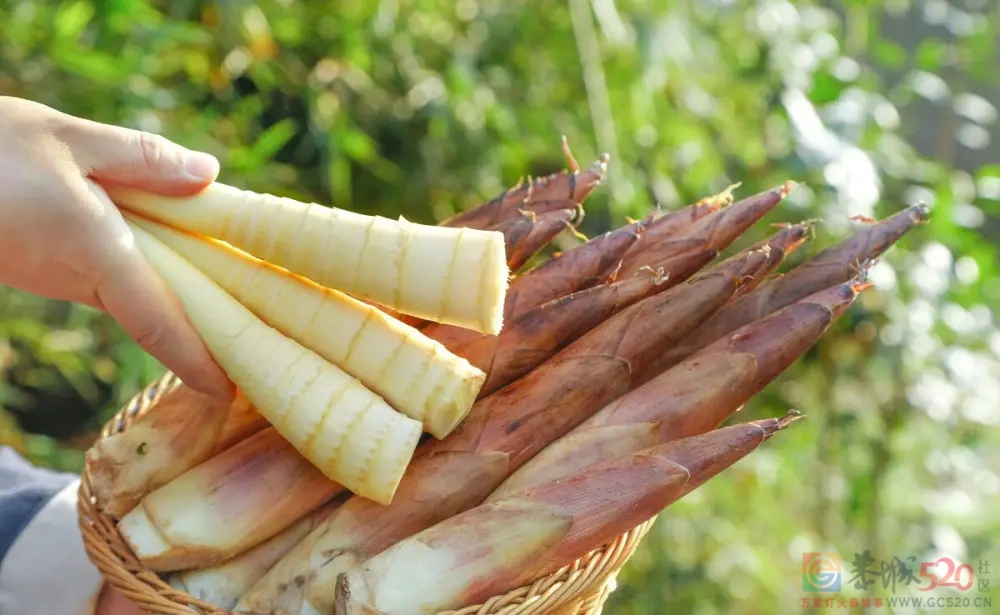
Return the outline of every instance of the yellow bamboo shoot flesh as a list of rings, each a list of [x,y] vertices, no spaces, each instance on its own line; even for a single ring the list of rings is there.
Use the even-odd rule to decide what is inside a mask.
[[[354,376],[398,411],[424,423],[424,429],[439,439],[446,437],[467,415],[485,379],[485,373],[430,338],[373,307],[338,291],[328,289],[217,240],[201,237],[130,215],[130,220],[186,259],[264,321]]]
[[[321,285],[431,321],[455,325],[495,336],[501,329],[509,273],[503,234],[497,231],[431,226],[373,216],[239,189],[215,182],[197,195],[186,197],[166,197],[118,186],[108,186],[108,194],[118,206],[175,227],[222,240],[260,258],[308,278]]]
[[[128,222],[139,248],[177,297],[193,327],[197,330],[213,357],[260,414],[307,459],[332,480],[355,493],[383,504],[390,503],[400,480],[413,455],[422,431],[422,424],[398,412],[356,379],[310,350],[266,324],[194,266],[144,230]]]

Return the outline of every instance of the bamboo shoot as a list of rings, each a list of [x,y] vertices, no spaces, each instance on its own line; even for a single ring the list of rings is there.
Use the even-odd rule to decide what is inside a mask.
[[[746,456],[777,431],[788,426],[798,415],[733,426],[700,436],[661,445],[596,464],[563,479],[547,482],[502,499],[486,503],[446,520],[399,543],[338,577],[334,615],[427,615],[475,604],[555,571],[654,516],[680,498]]]
[[[502,311],[509,273],[502,234],[494,231],[413,224],[401,218],[396,221],[239,189],[215,182],[192,197],[166,197],[119,186],[107,187],[108,195],[121,208],[168,225],[224,241],[244,251],[322,285],[418,317],[494,334],[502,328]]]
[[[540,214],[557,209],[566,208],[567,204],[582,204],[594,189],[602,183],[606,174],[609,157],[606,153],[584,171],[562,172],[531,180],[524,184],[520,184],[489,201],[466,211],[462,212],[443,222],[441,226],[488,229],[516,217],[520,211],[529,211]]]
[[[480,392],[480,398],[496,391],[529,372],[568,344],[624,308],[662,289],[668,278],[648,269],[628,278],[591,287],[544,304],[509,322],[499,336],[481,336],[467,343],[456,344],[453,351],[489,374],[487,380]]]
[[[274,428],[268,428],[213,457],[145,496],[137,507],[122,518],[118,525],[119,531],[137,557],[150,569],[158,572],[207,567],[219,564],[267,540],[318,508],[342,490],[340,485],[329,480],[311,464],[304,463],[293,447]]]
[[[340,504],[340,500],[333,500],[264,542],[216,566],[180,571],[170,575],[167,580],[171,586],[200,600],[225,610],[231,610],[242,596],[272,567]]]
[[[732,296],[745,272],[757,270],[766,257],[761,250],[747,256],[743,267],[705,273],[669,290],[651,296],[624,309],[574,342],[523,378],[479,401],[467,419],[447,440],[433,441],[417,456],[400,485],[394,505],[381,508],[356,497],[349,500],[327,520],[325,534],[316,542],[308,570],[307,596],[314,609],[323,614],[333,608],[333,589],[337,574],[402,539],[481,502],[512,472],[525,463],[535,454],[630,388],[632,374],[638,366],[693,328]]]
[[[93,491],[99,507],[107,514],[119,518],[134,508],[146,493],[168,482],[209,457],[222,431],[230,406],[181,384],[163,394],[156,407],[156,412],[148,412],[126,430],[97,440],[85,456],[86,466],[91,475]]]
[[[645,266],[668,269],[665,263],[686,253],[713,251],[719,253],[731,244],[756,222],[778,205],[795,185],[788,181],[784,186],[757,194],[718,210],[700,219],[695,223],[676,232],[650,241],[640,241],[624,255],[619,275],[628,276]],[[676,277],[682,273],[670,273]],[[656,226],[655,220],[650,226]]]
[[[727,334],[811,294],[834,285],[846,282],[858,274],[868,262],[882,254],[910,230],[927,219],[929,208],[918,204],[907,208],[876,224],[866,226],[851,236],[821,252],[783,275],[768,281],[755,290],[736,299],[721,309],[681,342],[663,353],[647,369],[653,373],[659,373],[676,364],[697,350]]]
[[[422,424],[396,411],[357,380],[309,349],[267,325],[194,266],[138,226],[129,222],[135,240],[153,267],[176,295],[193,326],[198,331],[212,355],[254,407],[306,458],[329,478],[355,493],[384,504],[390,502],[422,434]]]
[[[733,204],[732,190],[739,186],[735,184],[728,187],[721,193],[700,200],[681,209],[662,213],[658,211],[654,212],[646,229],[645,243],[651,243],[658,242],[664,238],[681,232],[706,216],[715,212],[724,207]],[[632,248],[629,252],[638,250],[638,246]]]
[[[763,319],[750,324],[719,340],[604,407],[564,437],[552,443],[509,477],[489,498],[500,499],[518,491],[574,473],[611,453],[633,452],[647,446],[702,434],[716,428],[782,373],[817,342],[830,325],[840,317],[866,286],[847,283],[821,291]]]
[[[547,302],[610,280],[614,278],[622,256],[629,246],[638,241],[643,228],[643,222],[635,222],[598,236],[565,252],[555,255],[549,260],[515,278],[506,293],[504,311],[504,321],[509,322]],[[470,329],[435,323],[421,330],[427,335],[441,342],[449,351],[463,344],[472,343],[485,336]]]
[[[512,272],[517,271],[535,256],[561,232],[572,228],[584,217],[582,208],[576,209],[562,209],[544,213],[524,212],[518,217],[502,224],[494,229],[504,234],[508,266]]]
[[[178,231],[163,225],[129,216],[130,220],[191,263],[266,323],[350,374],[400,412],[423,423],[425,430],[438,438],[446,437],[469,411],[485,379],[485,374],[432,339],[388,316],[376,308],[337,291],[328,289],[218,241]]]

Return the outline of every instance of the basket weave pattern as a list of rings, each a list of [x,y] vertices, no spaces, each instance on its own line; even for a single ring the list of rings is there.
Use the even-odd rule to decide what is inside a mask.
[[[617,573],[628,560],[656,518],[636,527],[569,565],[528,585],[491,598],[480,604],[437,615],[598,615],[614,586]],[[79,523],[86,552],[108,583],[144,610],[157,615],[231,615],[227,612],[170,587],[155,573],[144,568],[118,532],[115,519],[99,510],[92,494],[91,478],[85,469],[81,477],[78,501]],[[153,411],[163,395],[179,384],[179,379],[169,372],[131,399],[102,429],[100,437],[104,438],[127,429],[146,412]]]

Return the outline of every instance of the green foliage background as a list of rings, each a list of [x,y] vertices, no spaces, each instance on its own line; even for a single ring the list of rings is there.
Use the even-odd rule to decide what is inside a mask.
[[[999,13],[992,1],[847,2],[588,0],[441,0],[364,2],[75,0],[65,2],[0,0],[0,93],[28,98],[95,120],[150,130],[221,157],[225,183],[366,212],[432,223],[491,197],[523,178],[566,167],[558,140],[564,134],[582,166],[610,152],[611,176],[587,202],[583,233],[594,235],[658,206],[674,209],[740,181],[739,198],[792,179],[805,183],[735,247],[742,247],[770,232],[769,223],[821,218],[815,237],[785,265],[790,267],[861,225],[848,219],[855,213],[882,218],[919,199],[932,204],[932,221],[904,238],[871,272],[877,288],[867,293],[809,354],[744,409],[739,420],[778,415],[797,407],[808,418],[665,512],[628,567],[604,612],[610,615],[803,612],[802,552],[839,550],[847,561],[867,549],[877,561],[914,556],[919,563],[946,556],[1000,570],[1000,434],[1000,338],[994,314],[1000,292],[996,246],[1000,198],[1000,166],[995,155]],[[40,465],[76,472],[95,428],[161,369],[102,314],[1,288],[0,298],[0,438]],[[907,588],[884,589],[879,580],[867,596],[926,595]],[[932,596],[990,597],[975,586],[969,591],[934,590]],[[926,612],[922,609],[848,607],[838,612]],[[980,612],[1000,612],[1000,596]],[[934,612],[974,613],[970,606]],[[865,595],[847,587],[842,597]]]

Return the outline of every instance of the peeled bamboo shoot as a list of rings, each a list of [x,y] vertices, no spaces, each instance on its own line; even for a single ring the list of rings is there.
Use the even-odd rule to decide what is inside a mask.
[[[518,217],[504,222],[491,229],[503,233],[505,240],[505,248],[508,266],[511,272],[517,271],[536,255],[560,233],[578,223],[583,217],[583,209],[578,205],[571,209],[560,209],[537,214],[532,211],[522,212]],[[388,307],[374,304],[381,310],[391,317],[420,330],[432,323],[428,321],[401,313]],[[458,330],[478,333],[464,328]]]
[[[215,359],[255,408],[306,458],[330,478],[353,492],[383,504],[389,503],[423,433],[421,423],[396,411],[357,380],[309,349],[267,325],[194,266],[142,229],[128,222],[137,243],[151,264],[177,296],[187,316]]]
[[[424,424],[424,429],[439,439],[447,436],[469,411],[485,379],[484,373],[437,342],[375,308],[340,292],[328,289],[211,238],[200,237],[129,215],[130,220],[191,263],[266,323],[347,372],[384,399],[395,409]]]
[[[494,231],[413,224],[401,218],[396,221],[239,189],[215,182],[193,197],[166,197],[119,186],[107,187],[108,194],[119,207],[165,224],[221,240],[258,257],[322,285],[428,320],[452,324],[491,334],[499,333],[508,278],[503,235]]]

